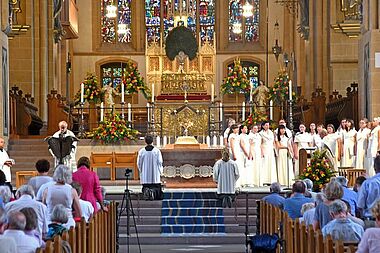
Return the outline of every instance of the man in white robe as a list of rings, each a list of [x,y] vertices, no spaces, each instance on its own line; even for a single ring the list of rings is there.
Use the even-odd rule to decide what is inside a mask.
[[[8,154],[4,148],[5,144],[5,143],[4,139],[0,137],[0,170],[5,174],[6,180],[7,182],[11,182],[11,173],[10,169],[14,163],[12,159],[9,158]]]
[[[75,157],[77,146],[77,141],[74,141],[72,145],[73,145],[73,147],[69,156],[65,157],[63,160],[63,164],[69,167],[74,173],[76,170],[76,161]],[[64,138],[70,136],[75,138],[75,134],[71,131],[67,129],[68,125],[66,121],[63,121],[59,122],[59,130],[51,137],[58,138]],[[55,160],[55,168],[59,163],[59,158],[55,156],[50,148],[49,147],[49,152],[51,153]]]
[[[150,200],[158,199],[162,198],[161,181],[161,175],[163,171],[163,159],[160,150],[152,145],[153,141],[153,137],[150,135],[146,135],[145,140],[147,146],[139,150],[137,160],[137,165],[139,170],[140,176],[140,182],[143,187],[143,192],[145,199]]]

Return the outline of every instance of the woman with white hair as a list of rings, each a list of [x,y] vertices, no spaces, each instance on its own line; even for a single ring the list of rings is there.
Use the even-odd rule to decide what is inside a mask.
[[[375,172],[373,168],[374,158],[376,157],[377,153],[377,152],[380,148],[379,143],[380,145],[380,128],[379,124],[380,120],[380,117],[376,117],[378,118],[374,118],[374,122],[372,123],[372,127],[373,127],[368,139],[367,159],[366,168],[367,173],[370,177],[374,176]]]
[[[10,203],[11,197],[12,199],[12,194],[10,188],[6,185],[2,185],[4,186],[0,186],[0,195],[1,203],[3,203],[4,207],[9,201]],[[0,203],[0,207],[2,206]]]
[[[65,225],[68,229],[72,226],[75,227],[75,222],[72,213],[72,207],[74,207],[74,210],[77,217],[81,217],[82,215],[78,195],[75,189],[74,189],[68,184],[72,183],[72,173],[69,167],[62,165],[58,165],[55,170],[53,177],[55,183],[48,186],[45,190],[43,196],[43,201],[47,206],[49,215],[51,215],[55,206],[61,204],[66,208],[67,214],[69,218],[67,223]]]

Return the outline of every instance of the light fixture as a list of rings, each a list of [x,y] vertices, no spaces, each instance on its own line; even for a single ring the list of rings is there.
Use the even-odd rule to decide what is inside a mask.
[[[246,1],[243,7],[243,16],[246,18],[252,17],[253,15],[253,4],[252,6],[249,2],[249,0],[246,0]]]
[[[117,15],[117,7],[111,3],[111,4],[106,6],[106,12],[107,10],[106,17],[109,18],[115,18]]]
[[[241,34],[242,32],[242,24],[240,23],[234,23],[232,29],[233,33],[237,34]]]
[[[274,29],[275,44],[272,48],[272,51],[275,56],[277,62],[279,56],[282,52],[282,48],[279,44],[279,38],[278,40],[279,34],[279,25],[277,21],[276,21]]]
[[[117,33],[120,34],[126,34],[127,32],[127,25],[125,24],[118,24],[118,26]]]

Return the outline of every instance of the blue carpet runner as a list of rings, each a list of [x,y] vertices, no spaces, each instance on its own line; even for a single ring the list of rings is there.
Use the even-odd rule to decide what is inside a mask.
[[[206,235],[210,234],[215,235],[224,235],[225,231],[224,218],[223,211],[220,200],[217,199],[216,193],[210,192],[165,192],[162,205],[161,233],[168,236],[173,235]]]

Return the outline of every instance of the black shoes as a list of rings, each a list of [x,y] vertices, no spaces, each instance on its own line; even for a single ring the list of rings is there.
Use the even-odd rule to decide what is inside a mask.
[[[222,201],[222,207],[225,208],[229,207],[230,209],[232,206],[232,198],[229,196],[225,196]]]

